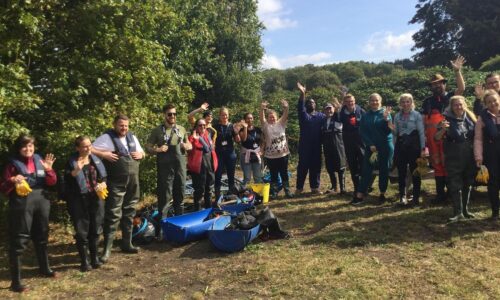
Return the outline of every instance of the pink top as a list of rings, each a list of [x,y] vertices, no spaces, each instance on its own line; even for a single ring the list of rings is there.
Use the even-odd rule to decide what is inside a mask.
[[[484,126],[485,126],[483,121],[480,116],[479,116],[475,126],[474,139],[474,157],[476,161],[483,161],[483,135],[484,129],[483,131]],[[500,115],[496,115],[495,123],[500,125]]]
[[[8,163],[0,179],[0,192],[4,193],[5,195],[9,195],[11,191],[15,188],[15,183],[11,181],[11,178],[19,174],[15,166],[11,163]],[[54,186],[57,182],[57,175],[53,169],[49,171],[45,171],[46,174],[45,179],[45,184],[48,186]],[[29,173],[35,173],[35,164],[32,156],[28,158],[24,158],[24,163],[26,166]]]

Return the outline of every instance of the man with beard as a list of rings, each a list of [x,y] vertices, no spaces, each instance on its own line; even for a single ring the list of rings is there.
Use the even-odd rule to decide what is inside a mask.
[[[320,112],[316,112],[316,102],[312,99],[305,100],[306,88],[298,81],[297,86],[301,93],[297,107],[299,119],[300,134],[299,143],[299,160],[297,170],[296,194],[302,193],[307,174],[309,173],[309,182],[312,194],[320,194],[319,185],[320,187],[321,159],[321,128],[325,119],[325,115]]]
[[[148,139],[146,146],[147,152],[157,157],[157,180],[158,220],[167,215],[167,204],[173,197],[174,215],[181,215],[183,212],[183,203],[186,178],[186,151],[191,150],[191,145],[188,139],[188,135],[184,127],[176,124],[176,117],[177,115],[175,105],[168,104],[163,107],[164,120],[163,124],[153,129]]]
[[[446,201],[446,195],[445,191],[446,183],[446,173],[444,165],[443,142],[437,141],[434,137],[438,129],[440,122],[444,120],[443,112],[448,107],[450,98],[455,95],[462,95],[465,89],[465,83],[461,73],[461,69],[466,60],[462,56],[458,56],[456,60],[450,62],[455,72],[457,88],[454,92],[446,92],[446,86],[447,80],[440,74],[436,74],[431,77],[430,85],[433,95],[425,99],[423,103],[422,110],[425,128],[426,142],[429,149],[430,159],[431,164],[434,169],[437,197],[432,202],[436,204],[442,203]]]
[[[485,91],[485,89],[489,89],[494,90],[498,93],[500,93],[500,75],[496,73],[491,73],[485,76],[485,84],[476,84],[475,89],[475,93],[476,99],[473,106],[473,111],[478,117],[482,112],[486,108],[483,102],[483,98]]]
[[[113,243],[118,224],[119,224],[122,232],[122,241],[121,248],[124,253],[138,253],[139,248],[132,245],[132,240],[133,218],[136,212],[135,207],[139,199],[139,162],[144,156],[144,152],[137,138],[129,130],[129,119],[126,115],[120,114],[115,117],[113,124],[114,128],[107,131],[102,135],[96,139],[93,145],[92,153],[100,157],[103,161],[108,174],[107,183],[109,194],[105,202],[105,216],[103,229],[104,237],[104,250],[100,261],[104,263],[108,261]]]

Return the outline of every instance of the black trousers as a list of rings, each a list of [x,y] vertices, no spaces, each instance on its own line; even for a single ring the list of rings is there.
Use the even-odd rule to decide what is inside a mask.
[[[357,191],[358,189],[361,176],[361,171],[363,163],[364,153],[364,149],[362,145],[354,141],[355,142],[349,141],[350,137],[344,136],[344,144],[345,152],[351,176],[352,181],[354,186],[354,190]]]
[[[75,237],[77,242],[84,244],[88,244],[88,242],[97,239],[102,231],[102,225],[104,217],[104,201],[100,200],[95,193],[88,193],[86,194],[74,195],[68,199],[68,208],[76,233]]]
[[[287,182],[289,181],[288,172],[288,163],[289,155],[279,158],[266,158],[266,163],[269,168],[271,177],[271,184],[277,185],[278,181],[278,174],[281,178],[282,182]]]
[[[199,174],[191,173],[194,191],[193,195],[195,210],[200,210],[200,203],[203,198],[204,201],[204,208],[210,208],[211,206],[212,191],[213,189],[215,178],[215,174],[211,165],[207,166],[202,163],[201,169]]]
[[[14,191],[9,200],[9,211],[8,215],[9,233],[9,255],[11,258],[22,255],[27,246],[28,240],[32,240],[36,248],[43,248],[47,246],[48,239],[49,225],[50,201],[44,197],[42,193],[43,189],[39,188],[33,188],[33,191],[26,197],[18,197]]]
[[[500,141],[497,140],[490,143],[486,142],[483,145],[483,156],[484,163],[488,170],[489,175],[489,179],[487,187],[488,193],[488,197],[490,201],[491,205],[492,213],[495,217],[499,215],[500,201],[499,195],[500,181]]]
[[[417,166],[416,161],[420,155],[418,147],[406,147],[398,142],[395,149],[396,155],[395,161],[398,171],[398,178],[399,194],[401,198],[405,193],[407,173],[408,167],[412,175]],[[413,190],[413,197],[414,201],[418,201],[420,195],[421,187],[421,178],[418,176],[412,176]]]

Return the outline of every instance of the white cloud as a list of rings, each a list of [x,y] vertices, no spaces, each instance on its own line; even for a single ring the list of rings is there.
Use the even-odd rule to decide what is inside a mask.
[[[261,61],[262,68],[267,69],[271,68],[282,69],[308,64],[321,65],[332,63],[331,58],[331,54],[327,52],[320,52],[308,55],[304,54],[279,58],[275,56],[271,55],[264,55]]]
[[[397,54],[404,52],[409,52],[414,43],[412,36],[417,30],[411,30],[404,33],[395,36],[392,32],[377,32],[371,35],[367,42],[364,45],[362,49],[364,53],[372,55]]]
[[[284,9],[282,2],[282,0],[259,0],[258,3],[258,9],[257,13],[260,20],[263,22],[267,29],[271,31],[286,28],[295,27],[297,24],[297,22],[286,17],[290,12]]]

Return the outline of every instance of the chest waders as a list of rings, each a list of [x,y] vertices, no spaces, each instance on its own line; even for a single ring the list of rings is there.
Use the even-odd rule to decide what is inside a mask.
[[[430,160],[432,166],[434,170],[436,191],[437,197],[433,202],[436,203],[444,203],[446,200],[446,194],[445,190],[446,186],[446,172],[444,158],[443,141],[437,141],[434,137],[438,130],[438,126],[440,122],[444,120],[444,116],[439,113],[435,113],[423,116],[425,129],[426,142],[429,150]]]
[[[139,162],[135,160],[130,156],[120,156],[119,160],[115,162],[104,161],[108,174],[107,183],[109,194],[105,202],[105,214],[103,230],[104,232],[104,249],[101,261],[106,263],[109,258],[116,231],[119,223],[122,233],[122,237],[121,250],[127,253],[137,253],[139,249],[132,245],[132,240],[133,218],[135,214],[135,206],[139,200]]]
[[[488,197],[491,203],[492,215],[493,218],[498,218],[499,216],[500,200],[499,196],[500,178],[500,136],[496,136],[495,138],[490,137],[484,129],[483,140],[483,157],[484,163],[488,170],[489,174],[489,179],[487,187],[488,191]],[[496,124],[497,131],[500,132],[500,124]]]

